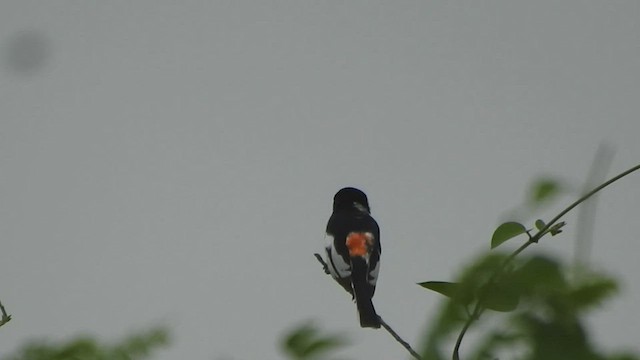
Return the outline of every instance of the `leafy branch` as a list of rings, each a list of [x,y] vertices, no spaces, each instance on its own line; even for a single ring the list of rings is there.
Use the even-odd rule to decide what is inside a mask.
[[[169,331],[163,327],[154,327],[149,329],[131,334],[115,344],[107,344],[92,336],[80,336],[64,341],[51,342],[41,339],[30,340],[15,352],[6,356],[2,360],[65,360],[69,359],[80,360],[104,360],[109,359],[114,360],[138,360],[149,359],[155,350],[169,343]]]
[[[475,261],[464,271],[458,282],[426,281],[418,285],[441,294],[451,299],[440,313],[440,319],[435,322],[422,355],[435,359],[442,359],[438,344],[448,339],[447,335],[456,330],[457,334],[451,359],[460,360],[460,347],[467,332],[481,317],[486,309],[501,312],[512,312],[525,300],[528,308],[507,317],[511,323],[493,332],[486,333],[484,344],[476,354],[480,358],[495,357],[487,352],[518,342],[530,348],[533,353],[544,351],[549,355],[562,353],[575,359],[577,353],[567,353],[578,349],[586,354],[598,352],[582,339],[585,330],[578,315],[584,309],[597,304],[613,293],[616,288],[615,281],[603,274],[594,273],[573,283],[567,281],[560,263],[553,259],[536,256],[520,259],[519,255],[527,248],[548,234],[552,236],[560,234],[566,224],[562,219],[569,212],[608,186],[635,171],[640,170],[639,164],[605,182],[582,195],[547,223],[541,220],[535,221],[535,231],[517,222],[506,222],[497,227],[491,239],[491,250],[511,239],[525,233],[528,237],[527,241],[510,254],[492,252]],[[557,192],[557,182],[547,180],[538,183],[533,192],[534,205],[547,200]],[[577,341],[581,347],[570,345],[558,348],[544,338],[554,331],[558,333],[554,341],[557,346],[559,336]],[[595,358],[602,359],[608,358],[603,355]],[[514,333],[518,328],[521,333]]]
[[[512,238],[523,233],[527,234],[529,239],[504,260],[502,264],[490,279],[489,283],[494,282],[504,271],[513,260],[517,256],[528,247],[533,244],[538,242],[543,236],[549,233],[553,236],[562,231],[561,228],[567,223],[563,222],[558,223],[559,220],[573,209],[597,193],[618,180],[640,169],[640,165],[637,165],[603,183],[581,197],[558,214],[548,223],[544,224],[541,220],[538,220],[536,225],[540,225],[537,233],[532,236],[522,224],[510,222],[503,224],[497,228],[492,239],[491,247],[494,248]],[[462,341],[467,331],[472,324],[479,319],[485,309],[482,298],[480,298],[467,320],[457,338],[454,348],[452,358],[454,360],[460,360],[459,349]]]

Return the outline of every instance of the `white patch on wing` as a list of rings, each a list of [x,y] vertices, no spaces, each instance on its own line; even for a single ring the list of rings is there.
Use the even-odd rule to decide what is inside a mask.
[[[327,247],[330,247],[333,243],[334,242],[334,238],[333,236],[329,234],[325,234],[325,239]]]
[[[334,246],[333,238],[330,234],[326,236],[331,239],[330,245],[326,247],[327,256],[326,260],[331,274],[333,278],[337,279],[344,278],[351,276],[351,268],[350,264],[346,263],[342,257],[338,254]]]
[[[375,267],[376,268],[371,269],[369,273],[369,276],[368,281],[371,285],[375,286],[377,281],[379,269],[380,269],[380,261],[378,261]]]

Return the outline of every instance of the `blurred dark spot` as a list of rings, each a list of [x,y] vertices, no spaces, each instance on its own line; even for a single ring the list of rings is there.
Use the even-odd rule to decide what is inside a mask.
[[[50,42],[46,35],[41,31],[37,30],[23,30],[17,32],[11,36],[2,48],[3,62],[8,69],[13,72],[26,75],[30,75],[43,69],[50,57]]]

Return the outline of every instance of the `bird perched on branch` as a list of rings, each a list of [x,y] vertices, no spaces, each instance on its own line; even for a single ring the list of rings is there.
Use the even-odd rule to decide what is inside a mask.
[[[381,324],[372,302],[378,274],[381,249],[378,224],[371,215],[367,197],[363,191],[351,187],[347,187],[338,191],[334,197],[333,212],[328,222],[326,230],[327,235],[332,238],[330,244],[326,247],[328,269],[333,278],[351,294],[356,303],[359,314],[361,327],[379,328]]]

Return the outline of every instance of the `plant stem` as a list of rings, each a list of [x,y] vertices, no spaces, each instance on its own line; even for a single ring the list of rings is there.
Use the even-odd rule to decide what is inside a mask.
[[[533,238],[533,242],[537,242],[545,233],[545,232],[561,218],[574,208],[586,200],[611,184],[616,181],[630,174],[631,173],[640,169],[640,164],[639,164],[616,176],[595,188],[577,200],[561,212],[548,223],[547,223],[545,227],[535,234]]]
[[[547,232],[549,229],[565,215],[577,206],[616,181],[640,169],[640,164],[623,172],[600,185],[595,188],[581,197],[566,208],[557,215],[548,223],[534,235],[530,236],[529,240],[518,248],[509,256],[505,260],[502,264],[490,278],[489,282],[493,281],[506,267],[513,259],[533,243],[537,243]],[[459,349],[462,341],[467,331],[470,327],[480,316],[483,310],[480,305],[481,301],[477,302],[472,315],[465,323],[457,338],[452,357],[453,360],[460,360]]]
[[[403,340],[380,316],[379,320],[381,324],[392,336],[398,342],[416,359],[418,360],[422,360],[421,356],[410,346],[410,344]]]

